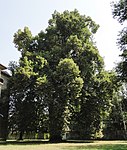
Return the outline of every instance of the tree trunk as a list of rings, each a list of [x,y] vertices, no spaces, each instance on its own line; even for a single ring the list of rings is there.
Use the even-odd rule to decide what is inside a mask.
[[[23,131],[20,131],[19,135],[19,139],[17,140],[23,140]]]
[[[50,105],[49,110],[49,121],[50,121],[49,125],[50,141],[51,142],[61,142],[62,140],[62,131],[64,122],[64,118],[63,116],[64,112],[64,108],[60,107],[61,106],[56,106]]]
[[[127,139],[127,130],[126,123],[124,115],[121,104],[119,105],[122,117],[123,126],[124,130],[124,139]]]
[[[62,142],[62,138],[61,133],[60,131],[56,131],[55,133],[55,127],[54,129],[50,129],[50,142]]]

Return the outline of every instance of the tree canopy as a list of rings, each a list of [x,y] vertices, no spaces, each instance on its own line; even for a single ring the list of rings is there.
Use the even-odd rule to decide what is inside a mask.
[[[109,113],[114,92],[116,88],[115,83],[115,73],[106,71],[105,72],[103,59],[100,55],[94,40],[94,35],[97,31],[99,27],[89,16],[82,15],[76,10],[73,11],[64,11],[62,14],[56,11],[52,14],[52,18],[48,21],[48,26],[45,31],[42,31],[35,36],[34,37],[28,27],[25,27],[24,30],[19,29],[14,35],[14,42],[15,46],[21,53],[18,66],[13,63],[10,66],[12,72],[12,76],[9,87],[10,89],[11,102],[10,117],[10,128],[14,128],[20,132],[20,140],[24,132],[35,131],[35,132],[44,131],[49,132],[51,141],[62,141],[62,134],[68,130],[74,132],[78,132],[81,138],[94,138],[102,136],[103,126],[103,119],[107,117]]]
[[[120,56],[122,59],[120,63],[118,65],[117,70],[120,76],[120,77],[123,81],[127,81],[127,71],[126,67],[127,63],[127,29],[126,25],[123,24],[126,23],[127,19],[127,0],[121,0],[116,3],[113,3],[112,7],[113,9],[113,17],[117,19],[119,23],[120,23],[124,26],[122,30],[119,32],[118,45],[120,49],[122,52],[122,54]]]

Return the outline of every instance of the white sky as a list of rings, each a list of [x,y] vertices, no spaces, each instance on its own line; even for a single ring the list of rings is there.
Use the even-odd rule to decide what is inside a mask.
[[[48,21],[55,10],[62,12],[65,10],[73,11],[75,8],[83,15],[90,16],[94,21],[100,25],[100,27],[95,37],[95,41],[97,42],[97,46],[102,57],[104,57],[104,58],[106,69],[112,69],[114,66],[114,62],[118,62],[119,59],[118,56],[120,53],[116,44],[117,35],[121,28],[117,21],[112,18],[112,13],[110,3],[113,0],[0,0],[0,62],[4,65],[8,66],[9,62],[12,61],[18,61],[20,55],[16,48],[14,47],[13,40],[13,36],[15,32],[17,32],[18,29],[22,29],[26,26],[28,26],[33,34],[38,34],[41,30],[45,30],[48,24]]]

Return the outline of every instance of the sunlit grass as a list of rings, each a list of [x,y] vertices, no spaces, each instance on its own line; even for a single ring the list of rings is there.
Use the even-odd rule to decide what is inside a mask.
[[[111,144],[109,145],[95,145],[83,146],[79,146],[75,147],[67,148],[67,150],[127,150],[127,145],[119,145],[121,144],[117,145],[119,144],[116,145],[112,144],[114,145]]]
[[[29,142],[24,141],[26,142],[17,142],[19,143],[13,142],[8,142],[5,144],[0,144],[0,150],[127,150],[127,142],[125,141],[92,141],[88,142],[88,141],[77,142],[73,142],[57,143],[53,144],[46,142],[40,142],[36,141],[38,142],[33,141],[33,143],[28,141]]]

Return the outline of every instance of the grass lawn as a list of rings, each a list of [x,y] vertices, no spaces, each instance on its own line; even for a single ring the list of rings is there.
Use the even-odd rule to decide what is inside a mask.
[[[0,150],[127,150],[127,141],[85,141],[75,142],[77,141],[62,143],[58,143],[52,144],[47,142],[39,141],[32,141],[28,142],[24,141],[25,142],[8,142],[5,144],[0,144]]]

